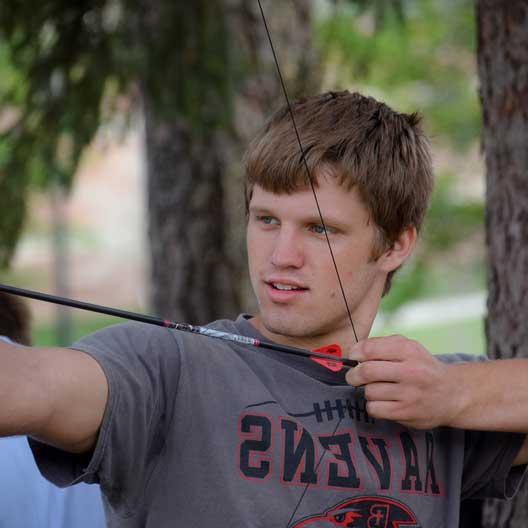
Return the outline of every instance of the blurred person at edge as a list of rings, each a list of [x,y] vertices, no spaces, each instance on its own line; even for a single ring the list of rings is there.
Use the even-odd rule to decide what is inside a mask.
[[[26,437],[22,436],[0,438],[0,528],[96,528],[105,526],[105,519],[99,486],[81,483],[66,489],[60,489],[42,477],[35,462]],[[27,305],[22,299],[0,292],[0,340],[26,347],[31,346],[30,313]]]
[[[506,391],[482,362],[456,354],[435,358],[417,343],[400,336],[368,339],[382,296],[388,292],[393,275],[412,253],[434,183],[430,149],[417,115],[400,113],[370,97],[344,91],[303,98],[293,103],[293,111],[305,152],[301,155],[287,107],[278,109],[247,149],[245,174],[249,275],[259,306],[256,314],[210,323],[209,328],[313,350],[336,342],[347,357],[362,361],[358,367],[337,373],[312,360],[138,323],[111,326],[81,339],[70,348],[31,349],[17,355],[9,344],[0,344],[0,435],[27,434],[41,472],[58,485],[66,485],[80,481],[101,483],[109,526],[122,528],[225,527],[315,528],[323,526],[453,528],[459,525],[460,499],[483,496],[511,497],[526,472],[528,419],[521,411],[528,406],[526,383]],[[352,317],[348,318],[327,244],[328,234]],[[309,166],[325,222],[320,220],[304,162]],[[494,369],[512,368],[504,362]]]

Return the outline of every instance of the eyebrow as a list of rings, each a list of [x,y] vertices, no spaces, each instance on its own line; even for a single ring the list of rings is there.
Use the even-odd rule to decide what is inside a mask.
[[[270,216],[280,216],[278,213],[268,206],[260,206],[257,204],[249,207],[249,212],[255,214]],[[321,217],[315,212],[308,212],[299,220],[304,224],[317,224],[322,225]],[[341,229],[343,229],[347,226],[344,222],[325,214],[323,217],[325,226]]]

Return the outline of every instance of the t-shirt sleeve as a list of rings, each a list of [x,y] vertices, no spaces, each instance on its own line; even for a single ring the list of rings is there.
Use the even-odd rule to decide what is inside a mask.
[[[490,432],[476,431],[465,431],[464,468],[463,472],[462,499],[471,498],[496,498],[507,499],[513,497],[517,491],[526,473],[526,466],[511,466],[523,443],[526,435],[517,433]]]
[[[473,498],[511,498],[517,491],[526,472],[526,466],[511,467],[513,462],[523,443],[526,435],[517,433],[494,432],[488,431],[465,431],[464,444],[464,461],[462,491],[462,499]],[[465,354],[438,355],[439,359],[447,363],[485,362],[490,360],[485,356],[474,356]]]
[[[88,354],[99,363],[107,378],[109,391],[107,404],[94,452],[81,456],[65,452],[34,440],[29,441],[37,463],[44,476],[59,486],[66,486],[81,481],[100,484],[108,500],[125,515],[132,512],[141,502],[150,476],[154,470],[164,444],[167,417],[172,415],[169,408],[173,403],[178,387],[180,368],[180,350],[174,334],[169,330],[138,323],[128,323],[110,327],[85,337],[71,347]]]

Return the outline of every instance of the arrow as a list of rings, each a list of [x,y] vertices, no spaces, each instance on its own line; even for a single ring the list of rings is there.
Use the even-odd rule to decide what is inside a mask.
[[[329,369],[336,372],[344,368],[351,368],[357,366],[357,361],[348,359],[335,359],[340,356],[340,348],[336,345],[320,348],[314,351],[293,347],[236,334],[216,330],[207,327],[176,322],[152,316],[81,301],[16,287],[0,284],[0,292],[79,309],[163,327],[179,331],[198,334],[204,336],[272,350],[298,356],[311,358]],[[320,353],[327,348],[330,354]]]

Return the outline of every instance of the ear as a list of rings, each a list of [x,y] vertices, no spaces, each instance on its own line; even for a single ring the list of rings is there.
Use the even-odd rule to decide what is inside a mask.
[[[417,232],[415,226],[407,226],[400,234],[394,242],[392,246],[383,253],[378,259],[378,264],[381,266],[382,270],[388,273],[395,270],[400,267],[411,254],[416,244],[417,236]]]

